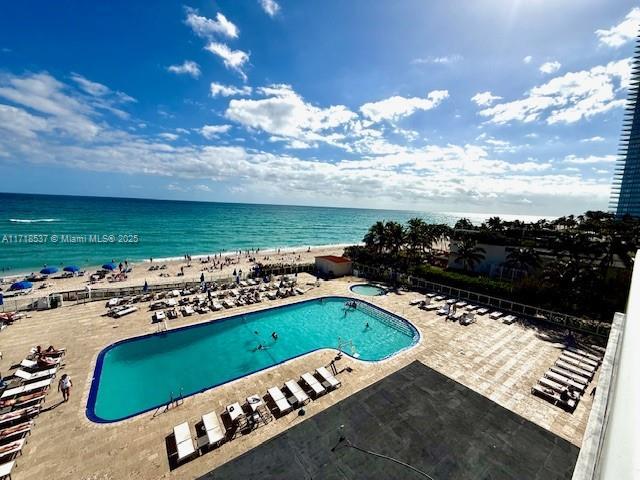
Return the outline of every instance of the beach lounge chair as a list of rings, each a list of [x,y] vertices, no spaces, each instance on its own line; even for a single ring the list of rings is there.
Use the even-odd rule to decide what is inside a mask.
[[[22,449],[26,441],[25,437],[14,441],[10,443],[4,445],[0,445],[0,459],[4,459],[8,457],[11,459],[15,458],[19,454],[21,454]]]
[[[24,370],[20,369],[16,370],[13,375],[18,378],[19,378],[25,383],[36,381],[45,378],[51,378],[55,377],[58,368],[51,368],[49,369],[42,370],[35,372],[28,372]]]
[[[558,359],[554,364],[563,369],[577,374],[581,376],[589,379],[589,382],[593,377],[593,372],[582,369],[576,366],[566,362],[560,359]]]
[[[599,363],[601,363],[602,359],[602,357],[598,355],[588,352],[585,350],[574,347],[568,347],[566,350],[590,359]]]
[[[489,318],[493,319],[497,319],[503,316],[504,315],[503,312],[497,311],[493,311],[489,316]]]
[[[590,364],[585,363],[575,359],[568,356],[564,353],[562,353],[559,358],[561,360],[589,372],[595,373],[597,367]]]
[[[40,366],[36,360],[24,359],[20,364],[20,366],[26,369],[31,370],[40,370],[53,368],[53,366],[61,364],[61,358],[51,358],[49,362],[47,362],[51,365],[44,366]]]
[[[419,308],[426,311],[430,311],[437,310],[438,306],[431,301],[431,298],[427,297],[423,303],[419,306]]]
[[[30,433],[33,421],[29,420],[29,421],[0,430],[0,442],[5,442],[12,438],[17,437],[22,438]]]
[[[111,298],[111,299],[107,301],[106,306],[107,308],[111,308],[120,305],[120,303],[121,299],[117,297],[115,298]]]
[[[457,299],[450,299],[446,300],[446,303],[450,305],[452,305],[456,303],[457,301]]]
[[[434,298],[435,301],[441,301],[446,299],[446,297],[441,295],[439,295]]]
[[[26,420],[40,413],[40,406],[32,406],[13,411],[0,415],[0,425],[4,425],[9,424],[15,422],[19,420]]]
[[[450,305],[448,304],[446,304],[442,306],[437,312],[438,315],[448,315],[450,310]]]
[[[235,307],[235,302],[231,300],[227,299],[225,299],[222,301],[222,305],[226,308],[231,308]]]
[[[137,307],[131,306],[128,307],[122,310],[120,310],[114,313],[114,317],[116,318],[120,318],[129,314],[133,313],[137,311]]]
[[[316,374],[321,377],[321,383],[327,390],[339,388],[341,386],[341,382],[334,377],[325,367],[321,367],[315,370]]]
[[[275,300],[277,297],[277,293],[272,291],[267,293],[266,294],[267,298],[271,300]]]
[[[183,316],[190,316],[194,314],[195,313],[193,309],[190,305],[187,305],[182,308],[182,312]]]
[[[489,309],[487,308],[479,308],[476,312],[477,314],[481,316],[486,315],[489,311]]]
[[[550,372],[551,371],[568,378],[579,383],[587,385],[591,380],[588,378],[565,369],[557,366],[558,365],[554,365],[549,368]]]
[[[156,322],[160,322],[166,319],[166,315],[162,310],[158,310],[160,311],[155,312],[153,316],[153,321]]]
[[[14,460],[11,461],[0,465],[0,479],[4,480],[7,479],[11,480],[11,473],[13,468],[15,464]]]
[[[544,376],[549,379],[567,387],[571,387],[581,393],[583,393],[586,389],[586,384],[580,383],[550,370],[545,372]]]
[[[582,356],[582,355],[574,353],[567,349],[565,349],[562,354],[570,358],[573,358],[577,360],[586,364],[591,365],[597,368],[599,366],[599,362],[590,358]]]
[[[414,306],[424,304],[425,300],[418,298],[419,299],[414,299],[409,302],[410,307],[411,306]]]
[[[301,378],[302,382],[306,384],[309,388],[312,393],[315,397],[318,397],[326,392],[325,386],[324,388],[311,374],[307,372],[302,375]]]
[[[449,316],[450,319],[455,322],[455,321],[459,321],[464,317],[466,313],[462,311],[457,311],[454,314]]]
[[[510,325],[514,323],[517,319],[518,318],[513,315],[508,315],[503,318],[503,323],[506,324]]]
[[[50,378],[48,379],[42,380],[27,384],[18,387],[5,390],[0,397],[0,399],[4,399],[8,398],[25,393],[32,392],[38,390],[44,389],[44,390],[48,389],[52,381]]]
[[[436,297],[437,295],[436,293],[430,292],[432,293],[428,293],[427,292],[426,297],[431,299],[432,298]]]
[[[554,404],[562,407],[566,409],[571,410],[575,409],[576,403],[575,399],[570,399],[566,401],[562,400],[559,393],[550,388],[540,385],[536,385],[532,387],[531,393],[547,400]]]
[[[457,308],[462,308],[466,306],[467,306],[467,302],[463,301],[459,301],[456,303],[455,304]]]
[[[292,407],[281,390],[277,387],[273,387],[268,389],[268,393],[271,398],[276,406],[277,410],[280,415],[283,415],[291,411]]]
[[[476,321],[475,317],[475,313],[468,312],[464,314],[464,315],[460,320],[460,324],[463,325],[469,325],[475,322]]]
[[[211,307],[214,311],[218,311],[223,309],[224,308],[221,304],[217,302],[213,302]]]
[[[217,413],[211,412],[202,416],[202,421],[206,436],[208,446],[219,446],[226,438],[226,431],[221,422]]]
[[[293,405],[301,406],[310,402],[310,398],[299,385],[298,383],[293,380],[288,380],[290,381],[285,382],[285,386],[291,395],[292,396],[287,398],[288,402]]]
[[[194,443],[188,423],[186,422],[174,427],[173,431],[177,449],[176,454],[178,463],[198,453],[195,448]]]

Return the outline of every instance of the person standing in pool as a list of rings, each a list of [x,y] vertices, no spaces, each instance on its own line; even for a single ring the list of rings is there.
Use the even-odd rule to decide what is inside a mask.
[[[278,339],[278,335],[277,332],[273,331],[271,335],[274,340],[277,340]]]
[[[72,383],[70,378],[67,374],[63,374],[58,384],[58,391],[62,391],[63,402],[67,402],[70,397],[70,392],[72,387]]]

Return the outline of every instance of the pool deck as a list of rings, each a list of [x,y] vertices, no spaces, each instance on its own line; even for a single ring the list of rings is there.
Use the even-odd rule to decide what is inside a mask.
[[[188,420],[192,432],[201,415],[211,411],[222,412],[226,406],[254,394],[264,395],[268,389],[328,363],[335,357],[335,351],[319,351],[186,399],[182,405],[154,417],[152,412],[111,424],[94,424],[85,417],[85,409],[96,359],[100,350],[115,341],[157,331],[145,304],[138,304],[139,311],[118,320],[105,316],[104,302],[65,306],[55,310],[32,313],[0,333],[1,352],[0,371],[6,375],[12,365],[20,362],[33,345],[53,345],[67,347],[64,370],[73,380],[72,398],[67,404],[58,404],[61,396],[52,389],[14,471],[13,480],[47,477],[90,480],[178,478],[198,478],[240,455],[415,361],[418,361],[575,445],[580,446],[591,407],[591,397],[584,395],[574,413],[568,413],[531,394],[530,389],[557,358],[562,348],[556,332],[518,324],[506,325],[486,317],[478,317],[478,322],[466,327],[408,305],[410,300],[420,297],[415,291],[376,297],[360,297],[349,291],[349,286],[362,280],[345,278],[324,283],[301,296],[218,312],[166,321],[172,328],[326,295],[352,296],[366,300],[410,320],[422,334],[421,342],[415,347],[381,363],[362,362],[346,357],[336,363],[339,371],[351,366],[352,371],[339,373],[343,387],[308,404],[304,418],[292,413],[172,470],[167,457],[166,441],[175,425]],[[304,288],[313,278],[303,274],[298,277]],[[596,384],[598,373],[589,388]]]

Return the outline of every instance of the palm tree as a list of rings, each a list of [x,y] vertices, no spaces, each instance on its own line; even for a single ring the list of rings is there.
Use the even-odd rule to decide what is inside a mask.
[[[499,216],[497,216],[489,218],[486,222],[486,227],[491,231],[495,232],[499,232],[503,230],[503,223]]]
[[[412,257],[417,257],[417,252],[423,252],[425,247],[427,231],[427,224],[420,218],[413,218],[407,221],[406,240]]]
[[[388,221],[384,226],[385,234],[386,246],[390,252],[393,256],[397,256],[404,243],[405,239],[405,231],[403,225],[397,222],[393,221]]]
[[[365,243],[366,247],[372,250],[378,254],[381,254],[384,250],[387,243],[387,239],[386,235],[387,231],[384,222],[378,221],[370,227],[368,231],[363,240]]]
[[[463,218],[458,220],[454,226],[454,229],[471,230],[475,227],[473,225],[470,220],[466,218]]]
[[[470,238],[465,238],[458,244],[456,252],[454,254],[456,263],[462,263],[464,270],[473,270],[476,264],[480,263],[485,257],[486,253],[485,249],[478,247],[476,241]]]
[[[532,248],[516,248],[508,253],[505,265],[508,267],[529,271],[537,268],[540,264],[540,257],[537,251]]]

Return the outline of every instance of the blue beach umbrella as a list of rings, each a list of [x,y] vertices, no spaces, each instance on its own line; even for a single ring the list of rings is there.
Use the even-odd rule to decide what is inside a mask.
[[[22,290],[32,288],[33,284],[31,282],[25,281],[21,281],[15,283],[11,285],[10,289],[11,291]]]
[[[52,274],[58,272],[58,269],[55,267],[46,267],[41,270],[40,271],[41,274],[45,274],[47,275]]]
[[[70,272],[72,273],[79,272],[80,270],[79,266],[71,265],[70,266],[66,266],[63,270],[66,272]]]
[[[106,270],[112,271],[116,269],[117,267],[115,263],[107,263],[103,265],[102,264],[102,268]]]

